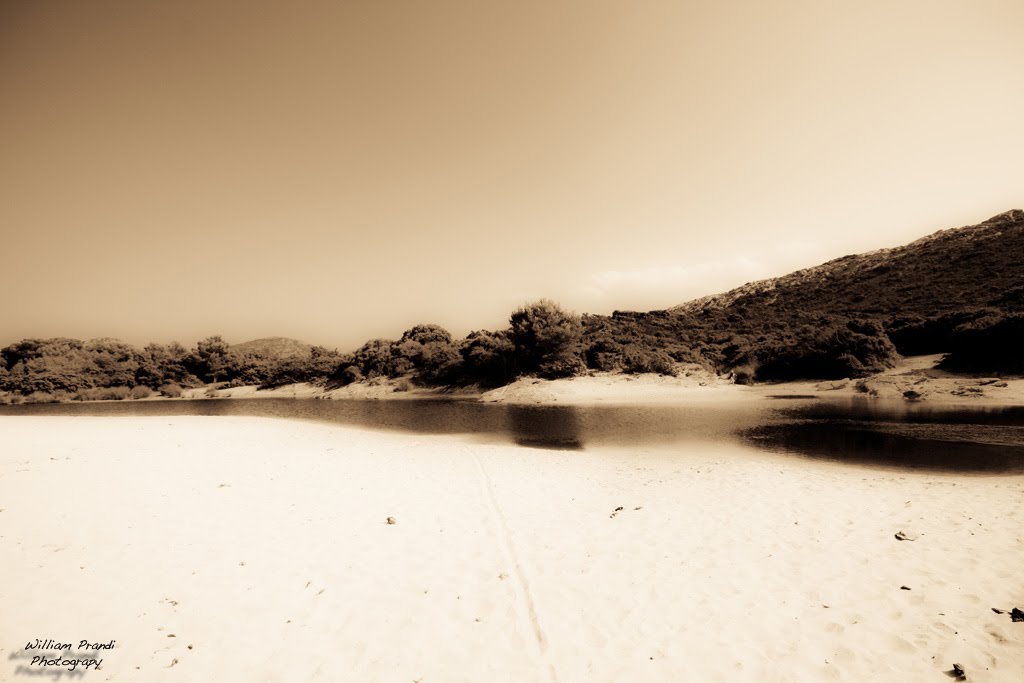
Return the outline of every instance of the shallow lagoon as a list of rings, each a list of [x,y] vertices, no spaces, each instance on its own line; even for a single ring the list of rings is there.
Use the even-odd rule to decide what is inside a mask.
[[[94,402],[63,404],[2,406],[0,415],[162,416],[166,415],[247,416],[308,420],[363,428],[431,434],[462,434],[484,441],[511,443],[532,447],[584,450],[589,446],[668,446],[693,442],[721,441],[744,444],[801,457],[822,458],[874,466],[983,473],[1024,472],[1024,407],[935,406],[924,403],[862,399],[831,400],[815,399],[748,401],[733,403],[708,402],[675,406],[654,405],[536,406],[484,403],[469,400],[329,400],[272,398]]]

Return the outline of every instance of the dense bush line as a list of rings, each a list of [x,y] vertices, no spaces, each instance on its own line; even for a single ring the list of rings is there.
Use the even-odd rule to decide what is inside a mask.
[[[185,389],[207,385],[222,387],[254,385],[265,389],[302,381],[336,387],[362,381],[404,378],[401,385],[498,387],[525,375],[557,379],[593,371],[673,375],[685,364],[729,375],[737,382],[860,377],[891,367],[900,347],[920,352],[951,351],[944,365],[958,371],[1024,372],[1024,316],[987,309],[967,309],[934,317],[906,316],[884,320],[847,317],[777,306],[770,316],[743,304],[697,313],[657,311],[648,313],[616,312],[611,316],[575,315],[544,299],[513,311],[506,329],[474,331],[460,340],[438,325],[422,324],[410,328],[397,340],[373,339],[347,355],[321,347],[309,347],[306,353],[284,356],[230,347],[219,335],[202,340],[189,350],[177,343],[151,344],[139,349],[110,338],[84,341],[63,338],[23,340],[0,350],[0,401],[122,400],[147,398],[155,393],[165,397],[180,397]]]
[[[21,396],[28,400],[44,402],[55,396],[55,400],[114,400],[146,398],[156,392],[168,397],[181,396],[183,389],[211,383],[223,383],[227,385],[256,384],[267,387],[328,377],[343,359],[337,352],[314,346],[307,357],[274,358],[257,353],[235,351],[217,335],[200,341],[190,350],[175,342],[168,345],[150,344],[140,349],[112,339],[98,339],[85,342],[66,338],[26,339],[0,350],[0,390]]]
[[[993,315],[973,320],[958,327],[952,343],[951,353],[943,359],[941,366],[954,371],[985,372],[1024,374],[1024,314]]]

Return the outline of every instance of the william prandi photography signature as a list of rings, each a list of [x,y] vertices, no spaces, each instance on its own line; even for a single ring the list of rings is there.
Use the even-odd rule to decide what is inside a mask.
[[[15,670],[15,675],[46,676],[58,679],[66,675],[70,677],[82,677],[89,669],[98,670],[102,667],[103,659],[100,655],[115,648],[116,640],[94,642],[87,639],[79,640],[76,647],[73,642],[64,642],[54,639],[36,639],[27,642],[23,649],[13,651],[9,659],[24,660],[19,662]]]

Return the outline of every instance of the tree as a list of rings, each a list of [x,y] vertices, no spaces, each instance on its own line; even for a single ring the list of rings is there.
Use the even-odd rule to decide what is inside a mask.
[[[91,376],[90,386],[103,387],[121,386],[132,387],[136,382],[136,376],[143,358],[139,350],[116,339],[103,338],[89,341],[85,345],[83,351],[89,358],[88,371]]]
[[[465,379],[470,382],[477,382],[485,386],[501,386],[513,380],[517,374],[515,356],[515,347],[508,331],[491,332],[486,330],[470,332],[459,349],[463,360],[462,366]]]
[[[322,346],[313,346],[311,349],[311,356],[309,360],[310,378],[325,378],[330,376],[345,358],[335,349],[328,349]]]
[[[66,391],[71,392],[94,386],[98,375],[92,355],[85,350],[83,342],[75,339],[54,338],[50,339],[26,339],[9,346],[0,353],[9,370],[6,383],[8,389],[21,393]]]
[[[392,370],[397,374],[404,374],[414,370],[418,379],[431,384],[443,383],[453,380],[461,359],[458,347],[453,341],[449,332],[440,326],[432,324],[420,324],[406,331],[398,342],[392,346]]]
[[[543,299],[516,310],[511,317],[511,338],[515,348],[516,357],[523,372],[535,372],[544,377],[563,377],[578,374],[585,368],[582,355],[582,337],[583,329],[580,317],[565,311],[552,301]]]
[[[367,342],[354,352],[353,364],[359,367],[363,375],[368,378],[384,375],[391,376],[396,369],[392,361],[392,349],[394,342],[384,339],[375,339]]]
[[[136,384],[154,388],[158,388],[166,384],[175,384],[183,386],[197,386],[202,382],[188,369],[189,353],[179,342],[172,342],[166,346],[152,342],[143,348],[136,377]]]
[[[62,338],[54,338],[46,339],[32,338],[22,340],[6,347],[0,354],[9,369],[21,362],[42,357],[46,355],[69,355],[82,350],[84,345],[82,341],[76,339]]]
[[[421,345],[425,345],[431,343],[452,343],[452,338],[449,332],[439,325],[433,324],[419,324],[404,332],[399,342],[413,341]]]
[[[229,366],[228,345],[218,334],[197,342],[196,350],[193,355],[193,366],[197,375],[205,381],[216,382],[225,376]]]
[[[271,388],[293,383],[319,381],[330,377],[338,368],[343,358],[336,350],[329,350],[321,346],[315,346],[311,348],[310,357],[290,357],[274,359],[269,362],[265,373],[259,380],[260,388]]]
[[[440,341],[432,341],[423,345],[418,369],[420,378],[429,384],[445,384],[454,382],[460,373],[462,362],[462,357],[457,346],[450,341],[446,342]]]
[[[225,357],[222,369],[222,379],[230,381],[230,386],[261,385],[273,374],[276,368],[281,363],[280,359],[270,358],[260,352],[240,352],[230,348]]]

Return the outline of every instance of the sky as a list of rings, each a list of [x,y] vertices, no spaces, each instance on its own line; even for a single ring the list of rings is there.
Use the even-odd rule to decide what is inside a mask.
[[[24,337],[119,337],[131,343],[193,341],[215,333],[234,343],[262,336],[288,336],[346,351],[373,337],[395,338],[414,323],[435,322],[458,334],[503,327],[515,307],[544,296],[580,313],[658,309],[848,254],[903,244],[940,229],[972,224],[1024,203],[1024,2],[905,0],[731,2],[563,1],[231,0],[0,0],[0,340],[3,345]]]

